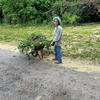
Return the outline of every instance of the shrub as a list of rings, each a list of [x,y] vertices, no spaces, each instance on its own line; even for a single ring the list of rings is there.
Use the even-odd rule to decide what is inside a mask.
[[[2,6],[1,0],[0,2],[0,23],[2,23],[3,17]]]
[[[79,15],[81,19],[82,24],[83,23],[88,22],[96,22],[100,21],[100,14],[98,10],[99,9],[97,9],[95,4],[91,2],[84,2],[86,3],[78,4],[77,6],[80,10],[80,14]]]
[[[63,24],[77,24],[79,21],[80,20],[79,13],[80,12],[79,9],[78,9],[75,7],[70,7],[69,11],[64,13],[63,16]]]
[[[71,24],[81,23],[92,22],[96,22],[100,21],[100,13],[96,7],[96,5],[94,3],[90,2],[82,2],[84,3],[79,3],[75,5],[70,7],[68,11],[63,14],[63,23],[66,24],[70,23]]]
[[[48,18],[46,18],[46,14],[45,12],[49,10],[47,9],[51,8],[48,6],[51,6],[51,0],[37,0],[39,1],[35,0],[1,0],[3,4],[2,7],[3,8],[4,22],[14,24],[18,23],[22,24],[35,22],[33,23],[42,23],[43,21],[44,20]]]
[[[5,23],[14,24],[35,24],[42,23],[46,24],[46,23],[51,21],[53,17],[58,16],[60,16],[64,23],[64,24],[71,23],[71,24],[75,23],[75,24],[79,22],[81,23],[88,22],[95,22],[100,21],[100,14],[97,9],[94,3],[87,2],[80,4],[74,4],[79,1],[81,0],[37,0],[39,1],[35,0],[0,0],[0,21]],[[80,19],[81,17],[81,21]]]
[[[71,15],[70,13],[65,13],[63,16],[63,24],[77,24],[78,22],[79,16],[75,15]]]

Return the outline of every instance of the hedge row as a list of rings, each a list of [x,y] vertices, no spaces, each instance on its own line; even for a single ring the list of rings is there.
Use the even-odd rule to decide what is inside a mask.
[[[77,3],[75,2],[81,1],[79,0],[0,0],[0,21],[1,23],[16,24],[26,24],[30,23],[33,24],[42,23],[46,23],[46,24],[51,21],[54,16],[60,16],[62,19],[64,24],[82,23],[87,22],[96,22],[100,21],[100,13],[99,13],[97,8],[96,8],[95,4],[89,2],[81,3]]]

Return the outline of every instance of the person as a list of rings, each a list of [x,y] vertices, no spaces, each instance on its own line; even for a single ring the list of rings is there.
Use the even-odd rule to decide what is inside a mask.
[[[62,40],[62,36],[63,30],[61,26],[61,21],[60,17],[54,17],[53,20],[55,26],[54,35],[53,43],[50,45],[54,46],[55,56],[56,57],[52,60],[54,60],[56,64],[58,64],[62,63],[62,54],[61,50]]]

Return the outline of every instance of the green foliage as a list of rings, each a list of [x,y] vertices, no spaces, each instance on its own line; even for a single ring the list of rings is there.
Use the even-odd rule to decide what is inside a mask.
[[[94,3],[90,2],[85,2],[87,3],[80,4],[78,5],[78,9],[80,9],[80,14],[79,15],[81,19],[82,24],[83,23],[88,22],[96,22],[100,21],[100,13],[96,7],[96,5]]]
[[[46,18],[46,14],[45,13],[48,9],[50,5],[51,1],[52,0],[38,0],[40,1],[34,0],[2,0],[1,5],[2,3],[3,10],[2,8],[4,17],[4,22],[14,24],[19,23],[23,24],[24,23],[40,23]]]
[[[2,23],[3,16],[2,7],[1,0],[0,2],[0,23]]]
[[[53,5],[53,11],[54,9],[53,14],[54,16],[55,14],[61,17],[63,13],[64,8],[63,7],[63,2],[61,0],[57,0]]]
[[[50,48],[50,45],[52,40],[47,38],[45,35],[41,34],[32,33],[30,36],[20,42],[18,48],[20,51],[21,52],[25,54],[29,54],[30,52],[34,52],[36,47],[38,48],[42,46],[43,46],[46,51],[47,49],[49,53]]]
[[[79,22],[80,18],[79,16],[78,16],[80,12],[79,9],[78,9],[75,7],[71,7],[67,13],[66,11],[63,15],[63,24],[77,24]]]
[[[0,21],[1,23],[16,24],[37,24],[42,23],[46,24],[50,22],[55,16],[60,16],[63,21],[64,24],[68,24],[68,23],[72,24],[88,22],[96,22],[100,21],[100,14],[97,9],[95,4],[89,2],[83,3],[76,3],[80,1],[83,2],[80,0],[0,0]]]
[[[68,11],[63,14],[63,23],[66,24],[72,24],[81,23],[92,22],[96,22],[100,21],[100,13],[96,7],[97,6],[93,3],[89,2],[82,2],[84,3],[79,3],[75,5],[70,7]]]
[[[28,40],[25,40],[21,41],[18,47],[18,49],[19,49],[21,53],[23,53],[27,54],[30,48],[30,43],[32,43]]]

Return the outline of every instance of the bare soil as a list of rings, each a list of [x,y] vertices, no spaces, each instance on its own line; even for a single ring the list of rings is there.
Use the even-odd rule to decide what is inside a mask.
[[[0,49],[0,100],[100,100],[100,73],[94,72],[89,73],[85,72],[81,72],[75,71],[66,67],[59,66],[57,65],[49,64],[45,62],[33,58],[30,60],[24,55],[20,54],[20,53],[8,50]]]
[[[95,62],[86,60],[75,59],[67,57],[63,57],[63,63],[59,65],[66,68],[69,68],[76,71],[82,72],[86,72],[91,73],[92,72],[96,72],[100,73],[100,64],[97,63],[99,62]],[[0,43],[0,48],[12,51],[19,53],[19,52],[16,46],[15,45],[10,43],[11,44],[8,44]],[[54,64],[54,62],[52,62],[52,60],[54,57],[55,56],[51,54],[51,55],[44,57],[43,61],[51,64]]]

